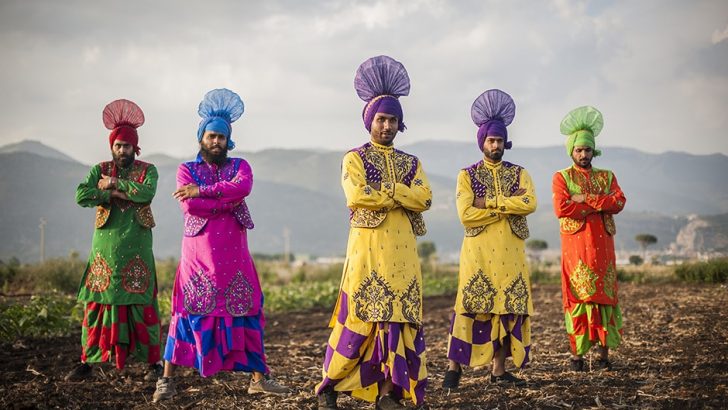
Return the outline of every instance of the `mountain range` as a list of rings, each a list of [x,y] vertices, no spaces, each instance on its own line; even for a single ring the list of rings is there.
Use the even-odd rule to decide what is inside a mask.
[[[256,152],[232,152],[230,156],[240,156],[249,161],[254,171],[254,188],[248,202],[256,227],[248,235],[253,252],[278,253],[283,251],[283,230],[289,230],[292,252],[328,256],[341,255],[345,252],[348,229],[348,214],[340,184],[340,162],[344,152],[295,149],[270,149]],[[89,247],[93,228],[94,210],[80,207],[74,203],[75,188],[87,174],[89,166],[34,140],[0,147],[0,201],[3,211],[0,217],[0,261],[15,256],[24,261],[33,261],[39,258],[40,219],[45,217],[45,256],[61,256],[75,250],[84,255]],[[618,249],[627,251],[639,248],[633,237],[639,233],[650,233],[658,238],[657,248],[665,248],[675,241],[681,230],[697,215],[719,215],[728,213],[728,157],[722,154],[698,155],[676,152],[652,154],[628,148],[606,147],[603,156],[594,160],[594,166],[613,170],[627,197],[627,207],[616,218],[618,231],[615,242]],[[429,233],[420,240],[434,241],[440,253],[455,253],[459,248],[463,233],[455,211],[455,179],[459,170],[479,160],[482,154],[473,143],[426,141],[400,147],[420,158],[433,189],[433,206],[425,215]],[[551,179],[555,171],[568,166],[570,161],[563,147],[517,147],[505,153],[504,159],[524,166],[533,178],[539,204],[538,210],[528,218],[532,238],[544,239],[552,249],[559,246],[558,224],[551,206]],[[160,176],[157,193],[152,206],[157,224],[154,230],[155,253],[158,258],[178,257],[182,231],[182,220],[178,205],[171,195],[175,188],[175,175],[178,164],[188,159],[152,154],[138,158],[156,164]],[[110,159],[110,153],[99,154],[99,161]],[[724,224],[717,233],[726,236]]]

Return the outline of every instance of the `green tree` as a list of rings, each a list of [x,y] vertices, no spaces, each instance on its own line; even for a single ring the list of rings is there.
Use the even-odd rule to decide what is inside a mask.
[[[643,260],[647,260],[646,251],[647,247],[651,245],[656,244],[658,241],[657,237],[651,234],[641,233],[635,236],[635,241],[639,243],[642,249],[643,256]]]
[[[541,252],[549,247],[546,241],[539,239],[529,239],[525,244],[526,248],[534,255],[536,260],[540,263],[541,257]]]
[[[433,260],[436,253],[436,247],[433,241],[423,241],[418,244],[417,248],[419,256],[423,262],[423,265],[428,266],[433,272],[435,269]]]
[[[630,255],[629,258],[629,263],[633,265],[637,266],[641,265],[644,261],[643,258],[638,255]]]

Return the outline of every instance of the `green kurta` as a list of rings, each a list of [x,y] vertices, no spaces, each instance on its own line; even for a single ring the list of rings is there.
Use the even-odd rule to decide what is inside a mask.
[[[158,176],[155,166],[141,161],[134,161],[133,165],[123,169],[116,167],[113,162],[104,162],[93,167],[84,181],[76,188],[76,202],[83,207],[97,207],[96,223],[89,260],[81,281],[78,297],[79,301],[100,303],[111,305],[151,304],[155,295],[156,285],[156,275],[152,244],[152,234],[151,229],[154,225],[150,205],[151,201],[155,194]],[[126,194],[129,200],[111,199],[111,191],[98,189],[97,184],[103,175],[118,177],[117,189]]]

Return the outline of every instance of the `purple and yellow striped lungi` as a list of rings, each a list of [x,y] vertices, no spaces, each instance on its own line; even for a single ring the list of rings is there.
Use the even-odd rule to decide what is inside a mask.
[[[490,364],[496,351],[504,347],[507,357],[512,357],[516,367],[523,368],[529,360],[530,348],[530,319],[528,315],[507,314],[503,315],[493,314],[463,314],[453,313],[448,340],[448,358],[458,363],[472,367],[484,366]]]
[[[424,333],[422,327],[407,323],[362,322],[357,318],[348,317],[348,295],[340,290],[335,322],[328,343],[323,368],[323,381],[316,386],[316,394],[320,394],[325,387],[332,385],[335,391],[350,392],[352,396],[374,403],[379,393],[379,385],[390,377],[394,386],[393,393],[398,398],[412,399],[415,405],[423,403],[427,379]]]
[[[165,350],[164,359],[173,364],[197,369],[202,377],[207,377],[213,375],[220,371],[228,371],[259,372],[265,374],[269,372],[264,351],[263,339],[264,319],[262,313],[255,316],[229,317],[205,316],[181,314],[173,314],[170,322],[169,333]]]

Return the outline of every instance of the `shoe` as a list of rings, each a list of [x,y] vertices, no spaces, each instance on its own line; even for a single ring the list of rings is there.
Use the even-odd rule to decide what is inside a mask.
[[[576,372],[580,372],[584,371],[585,361],[581,358],[580,358],[576,360],[570,358],[570,366],[571,370]]]
[[[271,378],[267,376],[256,382],[252,378],[248,390],[248,394],[252,394],[263,393],[279,395],[286,395],[290,393],[290,389],[287,387],[280,384]]]
[[[405,407],[396,400],[389,395],[378,397],[375,407],[376,410],[391,410],[404,409]]]
[[[86,363],[80,363],[64,377],[64,381],[80,381],[88,379],[92,376],[93,370],[91,366]]]
[[[490,382],[495,384],[506,385],[511,384],[515,386],[522,386],[526,385],[526,381],[522,379],[515,377],[512,373],[506,372],[500,376],[496,376],[491,373]]]
[[[318,410],[338,410],[337,402],[338,392],[335,391],[332,386],[326,386],[323,390],[317,397],[318,401]]]
[[[164,366],[160,363],[150,364],[144,377],[144,381],[151,381],[160,379],[163,375],[164,370]]]
[[[152,402],[155,403],[162,400],[168,400],[176,395],[176,387],[173,378],[169,377],[162,377],[157,380],[156,389],[152,397]]]
[[[443,389],[449,389],[454,390],[458,388],[460,380],[462,373],[462,369],[457,371],[451,370],[446,371],[443,381],[442,385]]]
[[[600,359],[596,361],[596,365],[595,366],[597,370],[603,370],[610,371],[612,370],[612,366],[611,362],[607,359]]]

